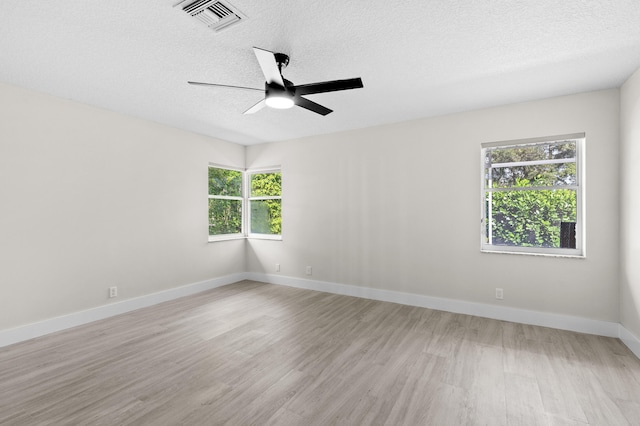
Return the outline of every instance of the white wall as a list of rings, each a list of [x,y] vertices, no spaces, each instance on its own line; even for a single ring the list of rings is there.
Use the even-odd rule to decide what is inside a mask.
[[[0,84],[0,296],[0,331],[217,277],[248,272],[275,274],[274,263],[281,263],[281,276],[305,279],[304,266],[313,265],[313,280],[353,285],[618,322],[620,299],[623,304],[622,323],[638,335],[638,275],[619,292],[618,189],[620,95],[616,89],[513,105],[293,141],[244,147],[14,87]],[[484,142],[571,133],[587,133],[587,259],[571,259],[479,253],[479,206],[480,144]],[[207,244],[206,168],[208,161],[240,167],[282,166],[284,178],[283,241],[232,241]],[[627,118],[638,114],[638,75],[623,87],[623,106]],[[638,177],[630,166],[634,154],[628,135],[638,133],[637,124],[623,126],[627,141],[625,177]],[[106,287],[118,285],[121,297],[108,300]],[[505,301],[494,300],[495,286],[505,288]],[[628,228],[638,208],[626,210]],[[623,244],[624,256],[636,254]]]
[[[640,180],[640,69],[621,87],[621,219],[621,297],[620,302],[621,324],[640,339],[640,192],[637,185]]]
[[[618,231],[619,91],[614,89],[476,111],[305,139],[247,147],[247,167],[283,165],[283,242],[250,240],[247,250],[248,272],[275,274],[274,265],[279,262],[282,276],[390,290],[540,311],[614,322],[619,322],[618,253]],[[586,132],[586,237],[587,259],[574,259],[479,253],[480,193],[480,143],[572,133]],[[496,287],[504,288],[505,300],[497,301],[494,297]],[[304,276],[305,264],[313,267],[313,277]]]
[[[216,140],[69,101],[5,85],[0,85],[0,330],[7,329],[180,286],[245,271],[244,241],[207,244],[207,163],[211,161],[242,167],[245,160],[245,147]],[[118,286],[120,295],[117,299],[107,299],[108,286]]]

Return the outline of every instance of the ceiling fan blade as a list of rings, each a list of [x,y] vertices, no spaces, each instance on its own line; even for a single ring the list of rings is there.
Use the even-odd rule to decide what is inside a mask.
[[[277,63],[274,53],[266,50],[254,47],[254,52],[264,75],[267,83],[270,84],[276,84],[282,87],[285,87],[284,81]]]
[[[265,107],[266,103],[264,98],[257,103],[244,112],[244,114],[252,114],[260,110]]]
[[[304,95],[336,91],[354,89],[364,87],[361,78],[353,78],[351,79],[337,80],[314,83],[295,86],[291,89],[294,89],[296,95]]]
[[[194,85],[207,86],[221,87],[232,88],[243,89],[247,90],[260,91],[264,92],[264,89],[253,88],[249,87],[238,86],[228,85],[209,83],[199,82],[188,81],[188,84]]]
[[[306,109],[321,115],[325,116],[333,111],[332,110],[310,100],[303,98],[299,96],[294,96],[294,103],[299,106]]]

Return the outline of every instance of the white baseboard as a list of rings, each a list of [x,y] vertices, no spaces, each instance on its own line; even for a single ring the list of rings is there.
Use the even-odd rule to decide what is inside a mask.
[[[117,315],[204,291],[247,279],[245,273],[239,273],[187,285],[119,302],[104,305],[90,309],[6,330],[0,331],[0,347],[9,345],[70,328]]]
[[[321,281],[258,273],[238,273],[175,288],[54,318],[6,330],[0,332],[0,347],[9,345],[59,331],[197,293],[230,284],[247,279],[267,283],[376,300],[390,302],[482,317],[585,333],[618,338],[640,359],[640,340],[619,323],[513,308],[442,298]]]
[[[278,275],[255,273],[247,273],[247,279],[269,283],[357,297],[421,307],[488,318],[591,334],[620,338],[620,323],[602,321],[578,317],[478,303],[385,290],[327,282],[295,278]]]
[[[622,325],[620,323],[619,330],[619,337],[626,346],[640,359],[640,339],[633,334]]]

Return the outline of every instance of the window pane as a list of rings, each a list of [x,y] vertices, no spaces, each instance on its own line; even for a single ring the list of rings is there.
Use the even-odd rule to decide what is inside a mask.
[[[511,246],[534,247],[575,248],[575,227],[577,212],[577,194],[575,190],[565,189],[556,190],[527,190],[496,192],[485,192],[486,214],[486,242],[490,244]]]
[[[487,157],[486,160],[487,165],[501,163],[563,159],[572,159],[576,157],[576,140],[570,140],[564,141],[544,143],[539,143],[528,145],[521,145],[505,147],[492,148],[488,148],[486,153]]]
[[[242,196],[242,171],[230,170],[221,168],[209,167],[209,195],[236,196]]]
[[[270,234],[277,235],[281,235],[281,226],[282,222],[281,213],[281,199],[274,199],[272,200],[254,200],[250,202],[251,216],[251,233]]]
[[[242,201],[238,200],[214,199],[209,199],[209,235],[234,234],[242,232]]]
[[[510,187],[549,186],[577,185],[576,172],[576,162],[565,163],[541,164],[525,166],[498,167],[486,170],[486,174],[491,173],[491,183],[486,186],[503,188]]]
[[[576,172],[576,153],[577,145],[575,140],[564,141],[493,148],[486,149],[485,156],[485,172],[486,186],[495,187],[514,187],[568,185],[577,185]],[[548,164],[539,164],[540,162],[566,160],[568,161]]]
[[[264,196],[281,196],[282,191],[281,188],[281,172],[276,172],[272,173],[251,174],[251,197]]]

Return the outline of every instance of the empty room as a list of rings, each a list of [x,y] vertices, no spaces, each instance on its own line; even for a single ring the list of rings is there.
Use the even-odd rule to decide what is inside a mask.
[[[64,1],[4,0],[0,9],[0,425],[638,425],[640,419],[640,190],[633,186],[640,181],[640,1],[426,1],[382,2],[202,0]]]

